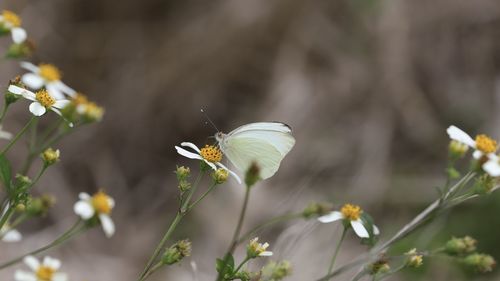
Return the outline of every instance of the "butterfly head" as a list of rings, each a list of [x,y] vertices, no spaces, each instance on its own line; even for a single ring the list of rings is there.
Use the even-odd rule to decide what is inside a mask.
[[[221,132],[217,132],[215,135],[215,138],[218,143],[224,142],[223,141],[225,138],[226,136],[227,135]]]

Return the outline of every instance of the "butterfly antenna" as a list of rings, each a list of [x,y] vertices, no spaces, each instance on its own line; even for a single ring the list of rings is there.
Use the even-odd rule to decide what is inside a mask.
[[[207,120],[208,121],[204,123],[207,124],[211,124],[218,133],[219,131],[217,127],[216,127],[214,123],[206,113],[204,110],[205,109],[200,109],[201,112]]]

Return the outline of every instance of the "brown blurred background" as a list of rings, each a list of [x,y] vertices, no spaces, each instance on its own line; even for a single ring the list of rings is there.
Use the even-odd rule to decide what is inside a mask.
[[[73,281],[134,281],[176,210],[176,182],[172,172],[176,164],[189,165],[196,170],[196,163],[175,154],[173,146],[183,141],[191,141],[203,146],[214,132],[199,111],[204,108],[220,129],[227,132],[240,125],[256,121],[277,120],[292,125],[297,142],[276,176],[257,187],[252,195],[246,229],[269,217],[289,211],[300,211],[310,200],[329,200],[337,204],[347,202],[360,203],[382,228],[382,240],[391,235],[437,195],[434,187],[443,183],[447,143],[446,126],[456,124],[473,134],[481,131],[500,138],[500,2],[493,0],[386,1],[360,0],[338,1],[270,0],[183,1],[1,0],[0,8],[13,10],[22,16],[24,26],[39,48],[31,61],[53,63],[63,70],[65,82],[105,106],[106,114],[103,122],[80,130],[61,142],[62,162],[48,172],[38,186],[39,192],[53,192],[58,198],[58,203],[47,218],[20,228],[26,236],[22,244],[1,245],[1,260],[51,241],[75,220],[72,207],[80,191],[93,192],[103,187],[118,201],[113,216],[117,226],[115,238],[107,240],[98,228],[48,254],[63,260],[63,270],[69,273]],[[192,257],[182,264],[159,272],[150,280],[213,280],[215,258],[223,254],[234,229],[244,190],[232,181],[211,194],[181,225],[174,238],[191,238],[194,249]],[[318,225],[312,221],[281,225],[260,235],[262,240],[269,241],[277,259],[289,259],[294,265],[294,275],[286,280],[307,281],[324,276],[338,233],[335,225]],[[453,235],[474,235],[480,242],[479,249],[500,258],[498,239],[500,232],[499,195],[495,194],[461,207],[399,245],[401,252],[415,246],[427,249],[438,246]],[[464,280],[473,278],[449,260],[435,258],[415,273],[402,273],[391,280]],[[14,131],[23,125],[29,114],[22,105],[17,104],[5,123],[5,128]],[[352,234],[341,252],[340,264],[366,250]],[[1,85],[22,72],[16,62],[3,62],[0,69]],[[11,280],[12,272],[19,266],[0,272],[0,280]],[[483,280],[498,280],[498,272],[485,275]],[[22,158],[13,150],[9,156],[18,164]],[[3,51],[10,41],[3,37],[0,45]],[[194,274],[189,261],[198,264]],[[351,280],[348,275],[337,280]]]

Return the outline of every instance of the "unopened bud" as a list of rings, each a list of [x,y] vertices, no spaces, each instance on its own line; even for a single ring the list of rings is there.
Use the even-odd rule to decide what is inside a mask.
[[[449,154],[450,158],[455,160],[460,158],[463,157],[468,150],[469,147],[465,144],[457,141],[455,140],[451,140],[449,144]]]
[[[175,172],[177,177],[178,181],[186,180],[190,175],[190,169],[189,167],[181,166],[179,167],[177,167]]]
[[[252,163],[250,166],[247,170],[245,176],[245,183],[248,188],[252,187],[253,185],[261,179],[260,174],[260,168],[256,162],[252,162]]]
[[[53,148],[48,148],[43,152],[41,156],[45,164],[45,165],[49,166],[54,164],[60,160],[60,152],[57,148],[57,150],[51,149]]]
[[[483,174],[478,178],[474,184],[473,189],[473,190],[476,194],[483,195],[489,193],[493,188],[495,184],[494,179],[495,178],[493,178],[487,174]]]
[[[167,249],[166,250],[162,257],[162,263],[168,265],[174,264],[179,262],[185,257],[186,257],[190,256],[191,252],[191,242],[188,240],[181,240],[176,243]]]
[[[416,268],[420,267],[423,263],[423,257],[420,253],[419,255],[414,247],[413,249],[409,251],[406,253],[405,254],[407,257],[406,261],[406,265],[409,267]]]
[[[481,273],[484,273],[492,271],[496,264],[496,262],[492,256],[484,254],[475,253],[470,255],[466,256],[463,261],[466,265]]]
[[[333,208],[333,207],[330,203],[326,202],[312,202],[307,205],[307,207],[303,210],[302,214],[304,218],[308,219],[312,217],[320,216],[325,215],[331,212]]]
[[[379,260],[371,264],[370,269],[370,274],[373,275],[386,273],[390,271],[390,266],[386,260]]]
[[[26,211],[29,215],[34,216],[43,216],[47,214],[50,209],[54,205],[56,200],[53,196],[49,195],[42,195],[42,196],[34,198],[28,201]]]
[[[217,184],[221,184],[227,181],[229,174],[229,172],[225,169],[219,168],[221,169],[218,169],[212,173],[212,177],[215,183]]]
[[[466,236],[462,238],[458,238],[454,237],[448,241],[445,245],[445,252],[450,255],[458,256],[468,254],[473,252],[476,250],[477,240],[474,239],[469,236]]]
[[[292,267],[290,262],[285,260],[286,261],[275,262],[271,262],[262,268],[262,274],[266,281],[267,280],[279,281],[292,274]]]

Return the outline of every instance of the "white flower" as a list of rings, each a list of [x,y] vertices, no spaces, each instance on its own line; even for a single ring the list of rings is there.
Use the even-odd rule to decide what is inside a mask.
[[[9,140],[13,137],[12,133],[8,132],[4,130],[3,131],[3,127],[4,126],[0,125],[0,139],[4,139]]]
[[[59,70],[54,66],[50,64],[41,64],[38,66],[28,62],[21,62],[21,67],[31,71],[31,73],[27,73],[22,76],[21,80],[25,84],[30,88],[37,90],[43,87],[49,92],[49,94],[57,99],[63,99],[65,94],[71,97],[76,97],[76,91],[65,84],[61,80],[61,74]]]
[[[340,211],[333,211],[326,215],[319,217],[318,220],[322,223],[328,223],[340,220],[344,220],[349,222],[354,231],[359,237],[364,238],[369,238],[369,233],[364,224],[361,218],[362,210],[359,206],[350,204],[345,204]],[[379,235],[380,233],[379,229],[373,224],[373,235]]]
[[[1,228],[0,233],[0,237],[2,241],[7,242],[17,242],[21,240],[22,238],[22,236],[20,232],[15,229],[12,229],[7,223]]]
[[[472,156],[476,159],[479,159],[483,156],[488,156],[488,157],[492,155],[496,152],[497,148],[497,142],[489,137],[483,134],[477,135],[475,139],[472,139],[472,137],[457,127],[452,125],[447,130],[448,135],[452,139],[467,145],[475,150]]]
[[[105,234],[108,238],[112,236],[115,232],[115,226],[110,216],[110,214],[115,205],[115,203],[113,199],[102,191],[100,191],[92,196],[88,194],[83,192],[79,194],[79,201],[74,205],[74,209],[75,213],[85,220],[89,220],[95,216],[97,216],[103,228]]]
[[[61,112],[58,110],[64,108],[70,101],[66,99],[59,99],[53,96],[48,92],[43,89],[38,91],[34,93],[28,90],[14,85],[9,85],[8,91],[14,94],[22,96],[32,102],[29,107],[31,113],[36,116],[40,116],[46,113],[47,110],[50,110],[61,116],[62,116]]]
[[[258,237],[256,237],[251,240],[247,246],[247,256],[253,258],[257,257],[258,256],[272,256],[274,252],[268,251],[267,250],[268,246],[269,248],[269,243],[259,243],[258,241]]]
[[[227,170],[241,185],[241,180],[237,174],[230,170],[224,165],[220,162],[222,159],[222,152],[215,146],[211,146],[207,145],[203,148],[199,149],[195,144],[188,142],[182,142],[181,145],[193,149],[196,153],[191,152],[184,149],[178,146],[174,146],[179,154],[188,158],[193,159],[202,160],[214,170],[217,171],[217,166],[221,167],[222,169]]]
[[[48,256],[44,257],[43,261],[41,264],[38,259],[33,256],[26,256],[24,259],[25,264],[32,270],[32,272],[28,272],[20,270],[16,270],[14,278],[17,281],[68,281],[67,274],[59,272],[58,271],[61,266],[61,262],[59,260],[52,258]]]
[[[484,156],[486,156],[486,160],[482,165],[483,170],[491,176],[496,177],[500,176],[500,159],[495,153],[498,147],[496,141],[487,136],[483,134],[476,136],[475,140],[466,133],[460,129],[455,126],[450,126],[447,130],[449,137],[454,140],[458,141],[467,145],[470,147],[475,149],[473,156],[476,159],[480,159]]]
[[[20,27],[21,23],[21,20],[19,16],[11,11],[5,10],[4,9],[0,15],[0,29],[4,29],[5,30],[10,31],[12,38],[13,42],[17,44],[21,44],[25,41],[27,37],[27,33],[24,29]]]

